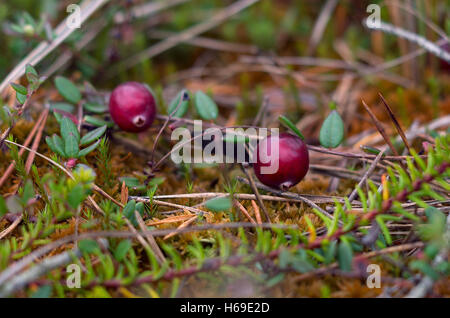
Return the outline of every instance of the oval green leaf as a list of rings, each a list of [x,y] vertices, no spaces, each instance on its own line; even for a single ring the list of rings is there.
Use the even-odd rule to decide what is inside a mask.
[[[50,109],[53,110],[57,109],[63,111],[70,113],[71,113],[74,111],[74,107],[72,104],[63,102],[55,102],[50,104]]]
[[[78,156],[79,150],[78,141],[76,137],[74,135],[70,134],[64,140],[64,151],[68,158],[77,158]]]
[[[120,262],[121,261],[124,259],[128,252],[131,248],[132,244],[131,241],[126,239],[127,240],[123,240],[120,242],[115,250],[114,255],[115,259]]]
[[[346,271],[351,271],[352,269],[352,264],[353,254],[351,244],[346,241],[342,241],[339,245],[338,252],[338,256],[339,266],[341,270]]]
[[[183,117],[186,113],[188,109],[189,105],[189,100],[182,100],[180,104],[180,100],[187,91],[183,90],[179,92],[175,98],[173,98],[168,107],[168,114],[173,116],[171,117],[179,118]],[[177,109],[175,113],[173,112]],[[178,108],[179,103],[180,105]]]
[[[27,88],[19,84],[13,83],[11,83],[11,85],[16,92],[21,94],[23,95],[27,95]]]
[[[344,136],[344,124],[342,118],[336,110],[333,110],[328,116],[325,120],[321,128],[319,138],[320,142],[323,147],[330,148],[334,148],[338,146],[342,143]]]
[[[87,115],[83,117],[83,120],[84,122],[91,125],[100,127],[101,126],[105,125],[110,128],[113,127],[114,127],[114,123],[110,121],[106,121],[102,119],[93,116]]]
[[[217,118],[218,114],[218,108],[215,102],[207,95],[201,91],[197,91],[195,94],[194,101],[195,106],[198,113],[202,119],[207,120],[212,120]]]
[[[210,210],[214,212],[230,211],[232,205],[231,200],[229,197],[220,197],[218,198],[214,198],[207,201],[206,200],[205,206]]]
[[[56,150],[55,152],[61,156],[63,157],[67,157],[66,156],[64,149],[64,144],[60,136],[54,134],[52,138],[53,143]]]
[[[79,152],[78,156],[81,157],[85,156],[97,148],[101,141],[101,139],[98,139],[97,142],[96,142],[88,147],[85,148],[80,151]]]
[[[55,78],[55,85],[60,94],[68,101],[72,103],[76,104],[80,101],[82,97],[80,92],[78,88],[68,79],[64,77],[60,76],[59,76]]]
[[[67,157],[66,156],[64,152],[64,147],[58,144],[57,146],[54,141],[55,137],[54,135],[53,138],[52,138],[48,136],[45,139],[47,144],[52,151],[57,154],[63,157]],[[58,137],[57,135],[56,137]]]
[[[104,113],[108,110],[108,106],[103,104],[95,103],[85,103],[84,105],[84,109],[90,112],[98,114]]]
[[[81,138],[80,143],[82,146],[89,144],[98,139],[104,134],[107,128],[107,127],[105,124],[104,126],[97,128],[91,131]]]
[[[85,239],[87,240],[82,240],[78,242],[78,247],[83,253],[87,253],[88,254],[93,253],[99,250],[99,246],[97,242],[95,240],[89,239]]]
[[[18,92],[16,92],[16,97],[18,102],[22,105],[24,104],[27,98],[27,95],[22,94]]]
[[[75,137],[76,143],[78,144],[80,137],[77,127],[72,120],[67,117],[63,117],[60,122],[60,128],[62,137],[64,141],[64,143],[67,143],[67,139],[71,136]]]

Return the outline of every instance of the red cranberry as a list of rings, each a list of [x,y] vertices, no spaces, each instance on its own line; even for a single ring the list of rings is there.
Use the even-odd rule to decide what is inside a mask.
[[[144,131],[150,127],[156,115],[155,99],[145,85],[135,82],[127,82],[120,85],[114,89],[111,95],[109,103],[109,109],[111,116],[114,121],[122,130],[130,132],[140,132]]]
[[[278,136],[273,135],[266,138],[259,142],[256,150],[257,156],[254,166],[254,170],[257,177],[263,184],[271,187],[285,190],[295,185],[301,181],[307,173],[309,166],[309,159],[308,150],[306,144],[298,137],[288,133],[283,133]]]

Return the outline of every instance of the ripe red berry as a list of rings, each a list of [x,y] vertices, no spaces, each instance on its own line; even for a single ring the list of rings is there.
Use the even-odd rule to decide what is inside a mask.
[[[149,128],[153,122],[156,115],[156,107],[154,98],[145,85],[135,82],[126,82],[116,87],[111,94],[109,104],[109,110],[113,120],[122,130],[130,132],[142,132]]]
[[[309,159],[308,150],[306,144],[298,137],[288,133],[283,133],[278,136],[273,135],[266,138],[259,142],[256,151],[257,157],[254,166],[254,170],[257,177],[263,184],[275,188],[285,190],[295,185],[301,181],[307,173],[309,166]]]

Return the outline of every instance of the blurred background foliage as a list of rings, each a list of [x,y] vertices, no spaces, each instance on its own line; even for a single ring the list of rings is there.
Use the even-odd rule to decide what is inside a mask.
[[[232,3],[232,1],[208,0],[192,0],[163,11],[157,15],[119,24],[113,22],[114,13],[126,10],[131,7],[148,1],[115,0],[110,2],[67,40],[65,44],[39,65],[38,69],[45,69],[65,50],[71,49],[88,29],[94,19],[104,19],[108,24],[87,47],[77,54],[68,66],[81,72],[83,78],[111,87],[116,82],[130,79],[148,82],[154,84],[177,70],[190,66],[192,61],[202,53],[203,49],[188,45],[179,45],[150,61],[145,61],[110,81],[102,82],[102,73],[110,67],[114,67],[114,63],[149,47],[158,41],[149,35],[149,31],[154,29],[167,31],[178,32],[203,21],[212,15],[216,10]],[[262,0],[211,31],[207,32],[205,36],[236,43],[250,43],[257,46],[264,52],[280,55],[305,56],[308,50],[309,39],[317,17],[326,1],[305,0]],[[28,13],[39,25],[47,21],[53,28],[66,16],[66,8],[73,0],[66,1],[56,0],[15,0],[0,2],[0,18],[2,30],[0,34],[0,77],[4,77],[23,57],[45,37],[45,29],[41,25],[40,34],[22,34],[16,37],[16,32],[11,28],[12,24],[28,23],[24,13]],[[373,41],[361,24],[362,19],[367,16],[366,8],[369,3],[381,3],[381,1],[367,1],[339,0],[333,18],[328,25],[315,53],[317,57],[338,58],[334,48],[335,39],[343,39],[352,50],[370,50]],[[446,14],[448,10],[448,1],[429,0],[425,1],[408,1],[414,4],[419,12],[426,12],[428,18],[448,32],[450,27]],[[400,54],[396,38],[391,36],[383,36],[383,42],[385,49],[383,58],[387,60],[396,57]],[[420,20],[417,26],[418,34],[434,36],[431,40],[436,40],[436,35],[427,31]],[[389,11],[383,6],[382,15],[384,20],[389,21]],[[223,56],[222,61],[227,61],[226,53],[214,52]]]
[[[145,59],[132,67],[121,69],[122,62],[146,50],[161,41],[211,19],[216,13],[236,2],[229,0],[170,0],[178,4],[141,18],[131,18],[133,8],[161,3],[168,5],[169,1],[123,0],[110,0],[54,51],[36,66],[41,75],[64,75],[79,83],[87,81],[99,89],[111,89],[121,82],[133,80],[148,83],[156,92],[159,108],[163,113],[170,88],[193,84],[196,89],[210,90],[212,82],[228,83],[228,87],[222,95],[229,95],[239,114],[238,122],[256,116],[256,108],[249,110],[248,105],[258,106],[269,89],[278,90],[284,96],[288,117],[294,121],[301,119],[307,112],[299,91],[313,93],[318,101],[321,93],[307,88],[291,75],[293,71],[302,78],[305,73],[322,92],[334,92],[348,70],[344,68],[324,68],[319,62],[308,65],[276,65],[278,71],[285,71],[285,75],[276,78],[259,63],[239,64],[243,56],[258,57],[308,57],[328,59],[346,63],[370,86],[381,83],[375,88],[401,101],[396,105],[403,123],[409,125],[412,119],[407,116],[411,109],[433,109],[433,118],[447,112],[446,107],[437,104],[450,91],[449,82],[438,78],[444,74],[438,59],[428,53],[388,69],[390,74],[415,85],[399,87],[398,82],[379,81],[382,77],[370,74],[361,75],[361,66],[373,67],[408,54],[420,47],[394,36],[366,29],[361,22],[368,16],[367,5],[380,4],[382,20],[412,31],[434,43],[441,37],[429,27],[433,24],[449,35],[450,23],[448,18],[449,2],[440,0],[376,1],[338,0],[315,47],[311,47],[312,34],[326,5],[333,0],[261,0],[201,35],[202,39],[217,41],[224,46],[243,45],[247,48],[256,48],[252,53],[203,48],[199,45],[182,43],[150,59]],[[19,0],[0,3],[0,51],[0,78],[4,78],[34,47],[52,36],[52,31],[68,14],[67,7],[73,0]],[[322,117],[326,115],[326,99],[313,104],[314,108],[319,107]],[[418,102],[413,92],[417,87],[429,97]],[[61,66],[57,64],[58,58],[69,52],[73,57]],[[92,33],[92,40],[80,50],[75,47]],[[407,10],[406,6],[411,6],[416,14],[428,19],[420,19]],[[119,23],[115,17],[121,13],[125,18]],[[246,69],[252,66],[261,67],[261,71]],[[354,126],[349,124],[350,131],[359,131]],[[193,75],[198,69],[202,75]],[[202,77],[204,83],[195,82]],[[231,95],[238,97],[233,102]],[[403,93],[405,87],[410,92]]]

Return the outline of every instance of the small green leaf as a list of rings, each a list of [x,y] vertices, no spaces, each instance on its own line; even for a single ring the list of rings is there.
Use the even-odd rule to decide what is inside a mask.
[[[143,202],[138,202],[136,205],[136,209],[141,216],[144,214],[145,210],[145,206]]]
[[[325,264],[331,264],[334,259],[336,252],[336,248],[337,242],[335,241],[331,241],[333,242],[330,242],[325,251]]]
[[[61,122],[64,117],[63,115],[55,111],[53,111],[53,115],[54,113],[55,118],[60,125],[61,123]]]
[[[0,125],[3,124],[10,124],[12,115],[10,110],[8,106],[4,106],[0,108]]]
[[[27,180],[27,181],[23,189],[22,198],[22,202],[24,206],[28,203],[29,200],[35,197],[35,191],[34,193],[33,182],[32,184],[31,180]]]
[[[98,139],[104,134],[107,128],[107,126],[105,125],[103,126],[91,131],[81,138],[80,143],[82,146],[89,144]]]
[[[28,81],[30,85],[30,89],[34,91],[35,90],[38,88],[41,83],[37,72],[34,67],[30,64],[27,64],[26,67],[26,76]]]
[[[440,250],[440,245],[436,243],[431,243],[425,247],[424,252],[427,256],[430,259],[434,259],[438,254]]]
[[[83,107],[88,111],[94,113],[98,114],[105,113],[108,109],[108,107],[106,105],[97,103],[85,103]]]
[[[268,288],[275,286],[279,283],[282,282],[285,277],[285,273],[280,273],[271,278],[265,283]]]
[[[105,125],[108,127],[114,127],[114,123],[110,121],[109,122],[99,118],[93,116],[87,115],[83,119],[85,123],[95,126],[100,127]]]
[[[88,254],[93,253],[99,250],[99,246],[97,242],[95,240],[89,239],[85,239],[87,240],[82,240],[78,242],[78,247],[83,253],[87,253]]]
[[[55,148],[54,152],[55,152],[61,156],[63,157],[67,157],[67,156],[64,150],[64,144],[60,136],[54,134],[52,138],[53,143]]]
[[[136,220],[135,213],[134,215],[136,208],[136,204],[135,200],[132,200],[127,203],[127,204],[123,209],[123,214],[132,224],[136,226],[138,225]]]
[[[17,33],[22,34],[24,33],[23,28],[20,26],[16,24],[11,24],[9,25],[12,30]]]
[[[13,214],[18,213],[23,211],[23,209],[20,198],[17,196],[10,196],[6,199],[6,203],[8,211]]]
[[[68,205],[74,209],[75,209],[79,206],[84,199],[85,193],[85,192],[82,185],[80,184],[76,184],[69,193],[67,199]]]
[[[353,254],[351,245],[347,241],[343,241],[339,244],[338,253],[338,258],[340,269],[344,271],[351,271],[352,269],[352,262]]]
[[[297,271],[301,273],[306,273],[311,271],[315,269],[314,268],[312,264],[309,263],[307,259],[303,259],[297,256],[292,258],[292,262],[291,266]]]
[[[25,71],[27,76],[31,74],[37,77],[38,75],[37,71],[36,70],[31,64],[27,64],[26,67]]]
[[[378,155],[380,152],[380,150],[376,148],[368,146],[362,145],[360,147],[363,151],[367,153],[372,154]],[[382,156],[384,157],[384,153]]]
[[[78,156],[81,157],[85,156],[97,148],[101,141],[101,139],[98,139],[95,143],[85,148],[80,151],[79,150]]]
[[[328,116],[325,120],[321,128],[319,138],[320,142],[323,147],[330,148],[334,148],[338,146],[342,143],[344,136],[344,124],[341,117],[337,111],[333,110]]]
[[[27,95],[28,91],[27,93],[27,88],[22,85],[14,83],[11,83],[11,85],[16,92],[21,94],[23,95]]]
[[[80,92],[78,88],[68,79],[64,77],[60,76],[59,76],[55,78],[55,85],[61,95],[68,101],[74,104],[78,104],[82,97]]]
[[[384,236],[385,240],[388,245],[391,245],[392,243],[392,239],[389,230],[384,221],[382,215],[381,217],[380,215],[376,217],[376,221],[378,224]]]
[[[67,117],[63,117],[61,120],[60,125],[61,134],[65,144],[66,142],[67,144],[67,139],[71,136],[75,137],[76,143],[78,144],[80,137],[77,127],[72,120]]]
[[[304,140],[304,137],[300,131],[296,126],[295,124],[291,122],[288,118],[282,115],[279,116],[279,121],[285,126],[291,130],[303,140]]]
[[[18,102],[22,105],[24,104],[27,98],[27,95],[22,94],[18,92],[16,92],[16,97]]]
[[[208,120],[212,120],[217,118],[218,114],[218,108],[215,102],[207,95],[201,91],[197,91],[195,94],[194,101],[195,106],[198,113],[202,119]]]
[[[148,186],[156,186],[162,184],[165,180],[165,178],[163,177],[155,177],[153,178],[152,178],[148,184]]]
[[[431,265],[426,262],[423,260],[413,260],[409,265],[411,269],[416,270],[420,270],[420,271],[434,280],[438,280],[440,276],[439,273],[434,270]]]
[[[131,188],[140,186],[141,185],[138,179],[134,177],[122,177],[118,179],[122,182],[120,183],[125,182],[125,184],[126,186]]]
[[[132,244],[130,240],[122,240],[117,247],[114,252],[114,256],[116,260],[120,262],[121,261],[123,260],[128,252],[131,248]]]
[[[419,225],[419,233],[423,240],[439,240],[444,234],[446,230],[446,218],[445,214],[438,209],[434,207],[428,207],[424,210],[427,217],[427,223]]]
[[[70,134],[64,139],[64,144],[65,148],[64,149],[64,153],[70,158],[77,158],[79,153],[79,149],[78,142],[77,138],[74,135]]]
[[[55,102],[50,104],[50,109],[52,110],[56,109],[64,111],[70,113],[72,113],[74,109],[74,106],[71,104],[63,102]]]
[[[146,187],[145,185],[140,183],[138,179],[134,177],[122,177],[118,179],[122,182],[120,183],[125,182],[125,185],[129,188],[140,191],[146,189]]]
[[[49,147],[54,153],[58,154],[63,157],[66,157],[65,153],[63,148],[59,148],[59,146],[56,146],[54,140],[55,139],[48,136],[47,135],[46,140],[45,138],[46,142]],[[59,139],[59,136],[58,137]]]
[[[230,210],[232,205],[231,200],[229,197],[221,197],[217,198],[214,198],[207,201],[206,200],[205,206],[210,210],[215,212],[228,211]]]
[[[169,105],[168,110],[168,114],[171,115],[172,114],[172,115],[172,117],[179,118],[183,117],[187,111],[189,106],[189,96],[187,91],[183,90],[179,92],[175,98],[173,98]],[[178,106],[180,102],[181,98],[183,98],[179,107]],[[178,110],[173,114],[172,113],[176,110],[174,109]],[[187,94],[187,99],[186,97]]]

